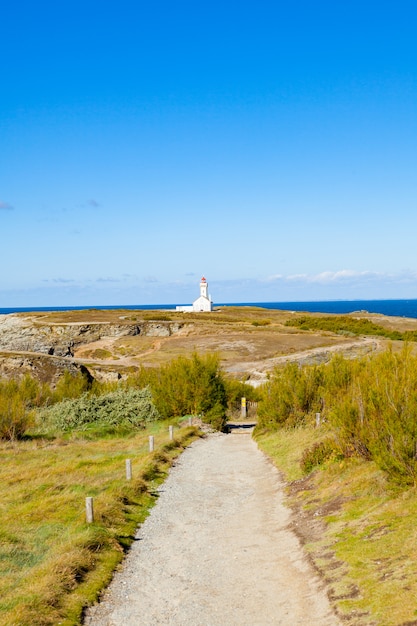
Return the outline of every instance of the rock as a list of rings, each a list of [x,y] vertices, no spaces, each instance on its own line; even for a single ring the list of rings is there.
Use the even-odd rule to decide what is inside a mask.
[[[80,347],[107,338],[115,338],[140,335],[155,337],[167,337],[179,332],[184,326],[182,322],[159,321],[141,321],[133,324],[125,323],[100,322],[88,323],[81,322],[53,323],[19,315],[0,315],[0,377],[14,378],[18,379],[29,373],[39,380],[54,384],[64,371],[76,372],[83,371],[103,382],[119,380],[123,375],[113,369],[85,366],[73,360],[75,350]]]
[[[98,368],[89,366],[88,370],[95,379],[101,383],[104,382],[116,382],[124,378],[120,372],[97,367]]]
[[[91,343],[107,337],[115,338],[143,334],[144,336],[161,337],[171,336],[180,330],[184,324],[176,322],[144,322],[132,324],[115,324],[106,322],[98,323],[45,323],[15,315],[10,313],[9,315],[0,315],[0,350],[4,350],[16,352],[33,352],[66,357],[74,355],[74,350],[81,345]]]
[[[28,354],[23,353],[20,355],[7,355],[0,353],[0,378],[4,378],[20,380],[27,374],[42,382],[49,382],[53,387],[66,370],[75,375],[81,372],[85,373],[88,370],[83,366],[65,358],[53,357],[46,355],[36,355],[32,353]]]

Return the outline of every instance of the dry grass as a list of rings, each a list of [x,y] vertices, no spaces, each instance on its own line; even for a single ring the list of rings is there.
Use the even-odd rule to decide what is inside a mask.
[[[30,318],[37,322],[44,324],[55,323],[99,323],[108,322],[120,324],[124,323],[128,324],[132,323],[131,317],[140,316],[140,312],[123,309],[93,309],[95,308],[75,311],[49,311],[25,313],[17,313],[18,317]]]
[[[21,317],[29,318],[41,323],[82,323],[105,322],[121,324],[151,320],[166,320],[188,322],[195,324],[215,326],[223,324],[244,325],[249,325],[255,322],[262,324],[266,322],[270,325],[283,325],[287,320],[305,316],[305,312],[288,311],[247,306],[237,307],[230,306],[226,307],[219,307],[214,313],[182,313],[171,310],[158,310],[152,311],[140,309],[135,310],[127,309],[87,309],[79,311],[44,312],[21,313],[15,314]],[[356,318],[365,318],[385,327],[401,331],[417,329],[417,320],[412,318],[392,317],[363,312],[357,312],[346,315]],[[314,313],[306,313],[315,317],[327,316],[330,314]]]
[[[353,626],[397,626],[401,624],[415,624],[417,619],[416,601],[417,589],[417,528],[415,522],[417,514],[417,494],[415,489],[399,490],[392,487],[373,463],[350,459],[339,462],[329,462],[324,468],[302,478],[299,462],[304,448],[326,435],[310,426],[294,430],[258,436],[259,444],[275,462],[288,480],[288,501],[294,512],[293,529],[298,533],[312,560],[330,589],[330,598],[341,618]]]
[[[327,333],[306,333],[284,326],[285,321],[294,315],[290,312],[276,311],[251,307],[225,307],[221,311],[210,314],[189,314],[169,312],[170,319],[187,322],[181,330],[169,337],[150,337],[143,334],[115,339],[108,338],[78,347],[76,353],[78,359],[98,360],[112,362],[115,368],[122,372],[124,366],[155,366],[166,363],[181,355],[188,355],[194,351],[204,354],[211,352],[218,353],[223,366],[227,369],[238,364],[242,371],[242,363],[248,363],[248,372],[254,363],[323,346],[342,345],[348,342],[347,338]],[[139,324],[141,312],[134,312]],[[156,317],[147,312],[148,319]],[[60,320],[64,321],[65,316],[61,313]],[[82,317],[78,311],[77,322]]]
[[[133,336],[119,337],[104,337],[98,341],[78,345],[75,354],[76,358],[100,375],[98,368],[119,373],[123,376],[142,365],[153,367],[166,363],[180,355],[187,356],[194,351],[204,354],[211,352],[218,353],[223,368],[235,376],[246,378],[258,371],[267,372],[275,366],[273,359],[322,347],[343,346],[353,339],[332,333],[319,331],[307,332],[285,326],[287,320],[303,316],[302,312],[272,310],[255,307],[222,307],[212,313],[178,313],[174,311],[122,310],[94,310],[33,313],[29,315],[37,325],[49,323],[69,323],[86,324],[94,322],[122,324],[142,324],[143,333]],[[398,330],[417,328],[417,321],[400,318],[388,318],[363,313],[362,316],[392,327]],[[165,324],[180,322],[181,328],[170,336],[150,336],[146,334],[147,325],[153,320]],[[322,314],[310,314],[318,318]]]
[[[48,624],[78,624],[83,606],[92,602],[100,590],[108,581],[114,568],[131,542],[136,527],[144,518],[155,499],[152,495],[156,485],[162,480],[172,460],[197,433],[193,428],[177,430],[174,444],[168,440],[168,424],[155,423],[150,429],[130,438],[89,441],[80,439],[55,441],[37,440],[11,444],[0,444],[0,480],[2,487],[0,509],[0,623],[21,626]],[[85,524],[85,499],[88,495],[94,497],[95,524]],[[128,457],[132,460],[133,480],[128,482],[125,477],[125,461]],[[151,431],[155,434],[156,450],[152,455],[148,450],[148,436]]]
[[[130,339],[129,344],[130,355],[134,354],[139,362],[155,365],[166,362],[180,355],[187,355],[194,351],[204,354],[214,352],[218,353],[223,364],[244,361],[258,361],[313,348],[338,343],[345,343],[345,339],[333,339],[329,337],[320,337],[316,335],[297,335],[289,333],[269,333],[263,329],[253,331],[247,330],[239,333],[233,332],[217,332],[212,334],[206,331],[202,333],[195,332],[187,336],[177,335],[167,338],[152,341],[150,346],[149,337],[135,337]]]
[[[250,324],[254,321],[268,320],[272,324],[284,324],[286,320],[302,314],[297,312],[285,311],[255,307],[231,307],[220,307],[212,313],[183,313],[172,310],[158,310],[152,311],[140,309],[135,310],[127,309],[88,309],[77,311],[56,311],[21,313],[15,314],[21,317],[29,318],[42,323],[89,323],[100,322],[123,323],[131,324],[133,322],[152,320],[168,319],[172,321],[180,321],[196,323],[205,325],[232,324]]]
[[[225,371],[231,375],[242,380],[254,379],[256,385],[279,363],[275,360],[289,357],[302,362],[322,362],[328,358],[328,349],[336,347],[351,358],[376,349],[383,349],[389,340],[380,338],[372,345],[359,346],[357,338],[324,331],[304,331],[284,325],[289,320],[305,316],[304,312],[284,311],[249,307],[222,307],[211,313],[179,313],[168,310],[94,310],[55,312],[39,312],[19,314],[24,317],[30,317],[37,326],[53,323],[66,324],[111,323],[121,325],[136,324],[141,327],[141,335],[114,337],[103,336],[100,340],[82,344],[77,342],[75,356],[78,362],[85,365],[98,380],[106,380],[120,376],[125,377],[134,372],[142,365],[152,367],[167,363],[178,356],[188,356],[194,351],[203,354],[216,352]],[[364,313],[352,313],[353,317],[363,317],[397,330],[417,330],[417,320],[401,318],[387,318],[379,315]],[[43,381],[56,378],[62,369],[62,363],[54,361],[54,357],[43,355],[42,368],[32,373]],[[155,326],[151,328],[152,320],[164,330],[169,328],[174,333],[170,336],[149,336],[148,331],[157,333],[159,329]],[[8,376],[11,366],[5,357],[3,371]],[[307,352],[321,348],[321,352],[310,357]],[[403,342],[394,342],[394,349],[402,348]],[[320,313],[310,313],[311,317],[321,317]],[[21,353],[8,353],[8,357],[17,356]],[[175,328],[174,322],[181,323],[181,328]],[[15,374],[20,371],[15,366]]]

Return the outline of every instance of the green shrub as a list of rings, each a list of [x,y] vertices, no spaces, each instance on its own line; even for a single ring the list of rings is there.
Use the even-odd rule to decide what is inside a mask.
[[[218,403],[206,411],[204,415],[204,422],[207,423],[215,429],[221,431],[224,429],[226,420],[225,417],[225,412],[223,404]]]
[[[59,379],[56,385],[52,398],[52,402],[59,402],[65,399],[72,398],[77,398],[79,397],[90,388],[93,379],[89,377],[86,371],[74,375],[67,371],[62,375]]]
[[[49,399],[50,395],[50,388],[46,385],[41,385],[27,374],[19,382],[14,380],[0,380],[0,438],[13,440],[23,437],[27,430],[33,423],[33,408],[41,405]]]
[[[120,426],[130,429],[142,428],[146,422],[154,421],[160,417],[152,401],[151,394],[148,389],[132,389],[120,389],[101,396],[96,396],[86,393],[77,399],[68,399],[40,411],[38,415],[40,421],[52,429],[65,431],[74,430],[83,430],[93,427],[111,427]]]
[[[225,379],[225,385],[227,400],[227,406],[229,414],[240,412],[241,406],[241,398],[245,397],[247,401],[258,402],[262,396],[260,390],[247,383],[234,379]]]
[[[24,401],[16,394],[7,396],[7,395],[0,395],[0,438],[3,439],[13,440],[21,438],[33,423],[33,413],[28,410]]]
[[[223,428],[226,421],[227,398],[225,382],[219,364],[219,359],[217,355],[211,354],[200,356],[195,352],[190,358],[180,357],[158,368],[141,368],[137,375],[129,380],[128,384],[141,387],[145,385],[149,386],[155,406],[164,418],[179,417],[186,415],[202,415],[204,419],[212,419],[217,427]]]
[[[409,347],[405,346],[401,353],[395,353],[390,349],[369,361],[366,373],[359,382],[360,398],[366,431],[367,443],[371,455],[380,468],[386,471],[395,481],[406,484],[417,484],[417,359],[411,352]]]
[[[343,456],[340,449],[332,436],[315,443],[310,447],[304,450],[300,463],[301,468],[304,473],[309,473],[316,467],[322,465],[331,458],[342,458]]]
[[[278,367],[274,369],[271,379],[264,389],[262,399],[258,406],[258,426],[270,428],[282,426],[294,426],[304,421],[308,414],[321,410],[321,388],[323,376],[323,369],[318,366],[301,367],[296,363],[289,363],[283,367]]]
[[[354,317],[333,315],[334,316],[304,316],[294,319],[288,320],[284,325],[298,328],[302,330],[323,330],[343,334],[383,336],[395,340],[417,341],[417,331],[407,331],[403,333],[395,330],[390,330],[379,325],[366,318],[358,318]]]
[[[284,426],[291,426],[305,420],[306,416],[317,410],[325,417],[340,452],[346,457],[355,455],[367,460],[372,460],[396,482],[403,485],[417,485],[417,357],[413,355],[407,343],[401,352],[395,353],[391,348],[382,353],[351,361],[339,355],[334,357],[328,365],[299,368],[293,364],[274,371],[272,378],[263,391],[263,398],[258,408],[259,417],[258,429],[271,430]],[[306,464],[310,464],[310,458],[322,452],[314,449],[306,452]]]

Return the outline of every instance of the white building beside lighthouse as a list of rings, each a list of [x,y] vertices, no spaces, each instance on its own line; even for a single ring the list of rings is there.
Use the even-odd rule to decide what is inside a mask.
[[[192,305],[186,306],[177,306],[176,309],[177,311],[186,312],[211,312],[213,309],[211,298],[208,292],[208,284],[206,279],[203,275],[200,282],[200,296],[194,301]]]

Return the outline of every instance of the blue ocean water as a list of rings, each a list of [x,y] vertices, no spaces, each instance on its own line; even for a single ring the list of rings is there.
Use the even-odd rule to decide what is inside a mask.
[[[343,314],[359,311],[364,311],[391,316],[417,318],[417,299],[401,300],[385,300],[317,301],[295,302],[256,302],[234,303],[215,303],[215,306],[256,306],[269,309],[291,310],[298,311]],[[151,304],[149,305],[129,305],[54,307],[18,307],[0,308],[0,314],[5,314],[19,312],[84,310],[88,309],[131,310],[175,310],[175,304]]]
[[[314,301],[298,302],[248,303],[247,306],[258,306],[275,309],[314,312],[338,314],[342,314],[351,313],[357,311],[366,311],[370,313],[377,313],[389,316],[393,316],[417,318],[417,299],[401,300],[360,300],[344,301],[340,300],[334,301]]]

